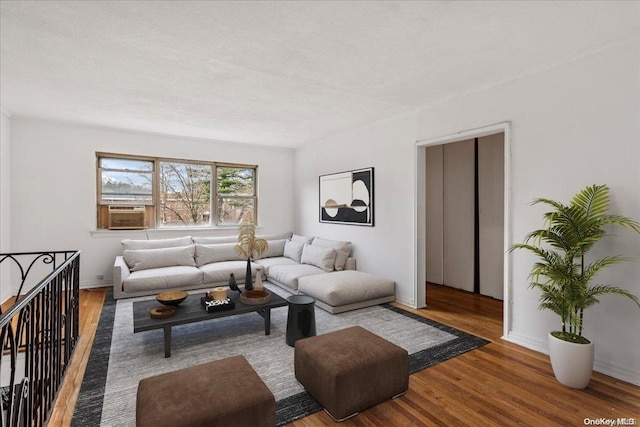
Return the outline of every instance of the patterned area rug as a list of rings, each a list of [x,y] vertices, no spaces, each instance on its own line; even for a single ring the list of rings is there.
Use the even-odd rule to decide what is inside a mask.
[[[143,378],[239,354],[244,355],[275,396],[277,408],[277,426],[283,425],[321,410],[321,406],[305,391],[295,378],[293,370],[293,349],[285,343],[287,308],[283,307],[271,310],[271,335],[265,336],[263,319],[257,313],[252,313],[174,327],[172,331],[172,354],[170,358],[164,358],[162,329],[133,334],[132,317],[132,302],[142,298],[114,301],[110,292],[104,305],[72,422],[72,426],[134,426],[137,384]],[[410,371],[413,373],[484,345],[487,341],[455,329],[421,317],[388,304],[333,315],[315,307],[317,333],[322,334],[355,325],[359,325],[408,350]],[[286,297],[290,294],[272,285],[271,290]]]

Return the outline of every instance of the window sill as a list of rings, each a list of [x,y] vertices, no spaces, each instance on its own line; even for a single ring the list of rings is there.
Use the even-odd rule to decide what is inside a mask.
[[[193,236],[201,236],[220,237],[237,236],[239,226],[228,226],[212,228],[172,228],[152,229],[130,230],[120,230],[98,229],[90,231],[92,238],[117,238],[121,239],[128,238],[145,240],[159,238],[163,235],[167,237],[188,235]],[[257,232],[262,227],[256,227]]]

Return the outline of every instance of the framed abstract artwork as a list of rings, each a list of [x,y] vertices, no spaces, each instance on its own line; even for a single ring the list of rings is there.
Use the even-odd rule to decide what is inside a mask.
[[[335,223],[374,226],[374,167],[319,176],[320,223]]]

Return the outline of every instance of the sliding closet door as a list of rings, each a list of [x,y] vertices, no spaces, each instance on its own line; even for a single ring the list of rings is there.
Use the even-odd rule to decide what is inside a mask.
[[[443,240],[444,236],[443,225],[443,145],[428,147],[425,149],[426,155],[426,278],[427,282],[438,284],[444,284],[443,273]]]
[[[474,288],[474,253],[475,219],[475,140],[468,140],[449,144],[443,145],[443,178],[444,184],[443,201],[444,243],[444,266],[443,276],[445,285],[473,292]]]
[[[478,192],[479,214],[479,271],[480,293],[489,296],[502,300],[504,287],[503,282],[504,248],[504,133],[478,138]]]

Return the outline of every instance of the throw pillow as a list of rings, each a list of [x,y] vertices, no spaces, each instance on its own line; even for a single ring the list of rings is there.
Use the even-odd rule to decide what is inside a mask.
[[[293,234],[291,238],[291,241],[296,243],[307,244],[311,244],[313,237],[311,236],[305,236],[294,234]]]
[[[335,270],[340,271],[344,269],[347,259],[350,255],[352,243],[351,242],[345,241],[338,241],[321,238],[317,237],[313,239],[312,245],[331,248],[336,250]]]
[[[309,264],[318,267],[327,272],[334,271],[336,252],[333,248],[326,248],[305,244],[303,248],[301,259],[301,264]]]
[[[247,261],[244,257],[237,253],[235,249],[236,243],[223,243],[221,244],[212,244],[208,245],[196,244],[195,255],[196,264],[198,267],[215,262],[230,261]]]
[[[267,240],[268,244],[268,247],[266,251],[262,253],[262,255],[258,257],[255,257],[255,259],[269,258],[276,257],[282,257],[284,253],[284,250],[286,239],[279,240]]]
[[[184,246],[171,248],[144,249],[134,250],[124,250],[123,257],[131,271],[136,271],[148,269],[175,266],[195,266],[194,253],[195,245]]]
[[[125,239],[121,242],[124,250],[132,250],[151,249],[176,247],[192,245],[193,243],[191,236],[186,236],[184,237],[164,239],[144,240],[137,240]]]
[[[291,259],[299,263],[300,263],[303,248],[303,244],[294,242],[287,240],[284,247],[283,256]]]

